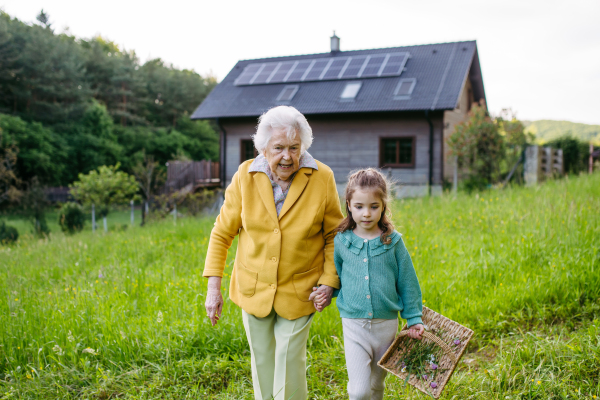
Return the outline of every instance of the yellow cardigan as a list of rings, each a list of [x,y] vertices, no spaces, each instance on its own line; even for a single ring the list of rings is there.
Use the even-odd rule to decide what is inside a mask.
[[[313,304],[308,298],[314,286],[322,284],[338,289],[340,285],[333,259],[335,230],[343,218],[333,173],[329,167],[317,161],[318,169],[302,168],[296,173],[283,206],[278,217],[275,207],[272,188],[269,178],[263,172],[247,172],[253,160],[249,160],[240,165],[225,193],[225,201],[211,234],[203,275],[222,277],[228,250],[235,236],[239,233],[239,241],[230,286],[229,295],[232,301],[248,313],[257,317],[266,317],[274,307],[277,314],[290,321],[315,312]]]

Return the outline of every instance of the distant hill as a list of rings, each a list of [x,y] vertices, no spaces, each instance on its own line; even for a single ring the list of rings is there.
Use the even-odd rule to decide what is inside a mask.
[[[592,140],[595,142],[600,142],[600,125],[591,125],[566,121],[542,120],[536,121],[522,121],[528,131],[534,134],[538,142],[547,142],[564,135],[568,132],[571,132],[573,136],[583,141],[588,142]]]

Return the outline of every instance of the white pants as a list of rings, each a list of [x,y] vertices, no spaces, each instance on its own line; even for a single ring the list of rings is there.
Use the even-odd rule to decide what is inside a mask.
[[[385,387],[384,382],[387,372],[376,364],[387,350],[393,341],[398,329],[398,319],[376,319],[354,319],[342,318],[346,364],[349,379],[347,388],[350,400],[382,400]]]

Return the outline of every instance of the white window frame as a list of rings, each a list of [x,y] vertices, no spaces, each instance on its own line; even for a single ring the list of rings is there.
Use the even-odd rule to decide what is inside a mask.
[[[417,82],[416,78],[404,78],[400,79],[394,91],[394,99],[397,100],[405,100],[410,99],[415,87]],[[412,82],[412,84],[409,90],[409,93],[405,95],[399,95],[398,93],[403,83],[405,83],[406,82]]]
[[[352,82],[347,82],[341,94],[340,95],[340,100],[343,101],[354,101],[356,98],[362,87],[363,82],[361,81],[354,81]],[[351,87],[356,87],[356,89],[355,90],[350,88]],[[345,93],[348,96],[344,96]],[[354,90],[354,93],[351,91]]]
[[[282,102],[288,102],[292,100],[297,92],[298,92],[299,86],[300,85],[286,85],[281,91],[277,98],[277,101]],[[284,100],[282,97],[286,91],[291,88],[292,88],[294,89],[289,99]]]

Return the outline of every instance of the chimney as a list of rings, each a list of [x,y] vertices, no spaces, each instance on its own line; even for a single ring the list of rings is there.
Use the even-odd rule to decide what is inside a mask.
[[[330,39],[331,47],[331,51],[332,53],[341,51],[340,50],[340,38],[336,36],[335,32],[334,30],[333,35]]]

